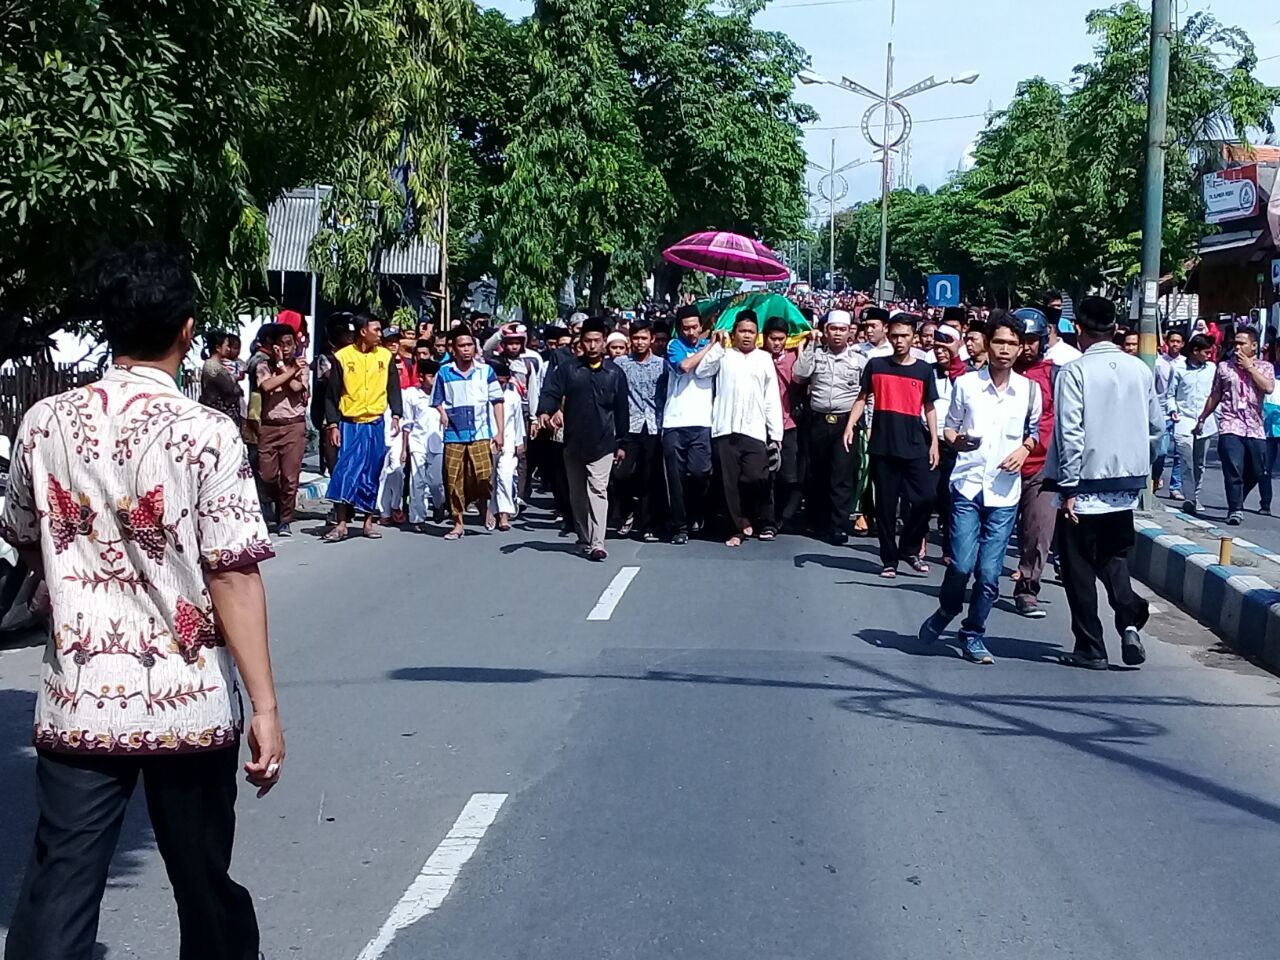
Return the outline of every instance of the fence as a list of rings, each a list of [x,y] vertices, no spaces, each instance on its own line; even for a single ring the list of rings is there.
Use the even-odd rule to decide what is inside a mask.
[[[95,365],[88,366],[73,364],[23,361],[0,369],[0,435],[14,437],[22,417],[29,408],[39,400],[99,380],[103,372]],[[184,370],[183,392],[193,399],[199,396],[199,374]]]

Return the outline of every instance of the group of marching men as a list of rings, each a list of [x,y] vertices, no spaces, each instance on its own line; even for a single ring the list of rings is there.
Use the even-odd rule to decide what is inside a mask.
[[[920,628],[920,638],[931,643],[961,614],[970,579],[973,592],[957,638],[964,657],[979,663],[994,662],[984,643],[986,619],[999,593],[1005,551],[1016,528],[1020,554],[1014,605],[1026,618],[1044,617],[1038,599],[1043,571],[1054,545],[1072,614],[1075,649],[1064,662],[1094,669],[1108,666],[1095,585],[1101,578],[1114,608],[1125,663],[1142,663],[1147,604],[1130,588],[1126,558],[1134,540],[1132,512],[1150,483],[1153,445],[1163,440],[1167,416],[1150,369],[1118,343],[1115,306],[1093,296],[1076,306],[1074,348],[1060,335],[1057,303],[975,316],[949,309],[937,321],[867,306],[856,320],[846,310],[830,310],[810,334],[797,336],[781,319],[761,322],[747,309],[715,331],[694,305],[680,308],[673,319],[613,321],[579,314],[543,333],[542,351],[523,324],[505,324],[483,340],[464,323],[439,342],[408,342],[409,352],[383,349],[376,319],[352,317],[355,341],[335,352],[327,389],[327,442],[338,452],[328,493],[339,511],[327,539],[343,539],[355,510],[376,516],[401,497],[395,476],[406,467],[410,478],[409,521],[424,524],[429,503],[451,520],[445,540],[463,537],[467,508],[476,505],[488,529],[508,529],[537,475],[553,497],[557,514],[590,559],[606,559],[606,532],[681,545],[719,519],[729,548],[802,528],[839,546],[858,533],[879,537],[881,577],[930,572],[925,552],[931,517],[937,512],[945,573],[937,610]],[[364,535],[379,536],[370,518]]]

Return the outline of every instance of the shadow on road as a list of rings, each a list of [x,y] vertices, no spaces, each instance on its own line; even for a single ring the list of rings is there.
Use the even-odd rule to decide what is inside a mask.
[[[37,817],[35,791],[35,756],[30,744],[36,694],[24,690],[0,689],[0,815],[5,823],[0,844],[0,933],[7,932],[30,854]],[[126,815],[110,873],[109,887],[130,886],[131,877],[138,872],[145,853],[154,843],[143,803],[133,802]],[[94,960],[109,956],[107,948],[99,943],[95,949]]]
[[[959,658],[960,654],[947,637],[936,643],[924,643],[915,636],[882,629],[867,629],[858,632],[857,636],[871,646],[888,649],[893,649],[912,656]],[[1059,645],[1030,640],[988,636],[983,639],[991,653],[998,659],[1022,660],[1028,662],[1056,664],[1058,656],[1065,652]],[[958,627],[959,617],[951,629]]]
[[[500,548],[500,552],[505,555],[510,555],[522,550],[528,550],[541,553],[572,555],[581,555],[581,548],[572,542],[558,542],[527,541],[523,542],[506,544]]]
[[[844,656],[829,655],[822,659],[869,677],[870,684],[794,680],[654,670],[628,674],[595,672],[551,672],[534,669],[443,666],[405,667],[388,672],[388,678],[403,681],[476,684],[522,684],[559,680],[607,680],[770,688],[843,694],[834,703],[839,709],[891,722],[953,729],[984,736],[1038,738],[1137,771],[1274,824],[1280,824],[1280,805],[1119,747],[1140,746],[1169,732],[1163,724],[1124,712],[1121,708],[1253,709],[1278,710],[1280,703],[1224,703],[1179,696],[1146,696],[1106,693],[1052,696],[968,692],[951,693]],[[1069,729],[1058,729],[1039,718],[1061,716]],[[1048,644],[1031,644],[1045,649],[1037,651],[1041,659],[1050,652]],[[940,707],[948,708],[945,717],[928,713]],[[1082,720],[1094,722],[1093,729],[1081,729]],[[875,646],[873,637],[862,638]]]

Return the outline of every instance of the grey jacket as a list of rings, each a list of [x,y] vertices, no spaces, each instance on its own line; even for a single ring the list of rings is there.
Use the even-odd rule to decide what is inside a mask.
[[[1140,359],[1125,354],[1118,346],[1106,341],[1092,344],[1080,359],[1055,370],[1055,428],[1044,471],[1047,485],[1066,494],[1143,489],[1149,484],[1153,449],[1165,432],[1165,416],[1158,399],[1152,371]]]

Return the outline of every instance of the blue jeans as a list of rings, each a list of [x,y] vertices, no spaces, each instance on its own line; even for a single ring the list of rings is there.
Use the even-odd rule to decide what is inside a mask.
[[[1175,491],[1182,492],[1182,468],[1181,457],[1175,441],[1174,432],[1174,425],[1172,419],[1166,419],[1166,429],[1158,447],[1157,454],[1153,461],[1152,476],[1153,481],[1158,483],[1163,475],[1166,459],[1172,462],[1169,489]]]
[[[963,610],[965,589],[971,576],[973,581],[969,613],[961,624],[960,641],[984,637],[987,618],[999,594],[999,580],[1003,567],[1003,562],[1019,510],[1017,504],[1006,507],[989,507],[963,497],[953,489],[951,528],[951,564],[946,570],[939,598],[939,620],[945,619],[948,624]]]

